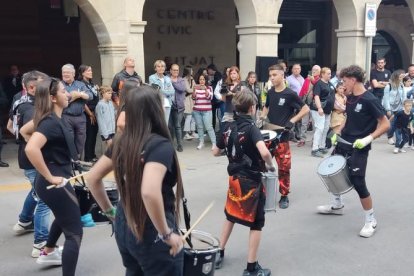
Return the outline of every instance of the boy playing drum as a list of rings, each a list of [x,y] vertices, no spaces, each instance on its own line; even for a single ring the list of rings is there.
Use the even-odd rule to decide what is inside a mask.
[[[222,135],[218,138],[217,145],[218,148],[213,149],[213,153],[216,157],[221,155],[220,149],[226,149],[227,156],[229,160],[229,164],[227,168],[229,175],[229,187],[227,200],[225,208],[226,220],[224,223],[220,241],[220,246],[221,250],[219,259],[216,262],[216,268],[220,268],[223,260],[225,246],[233,229],[234,223],[238,223],[250,227],[248,256],[246,269],[244,270],[243,275],[271,275],[270,269],[264,269],[258,264],[257,257],[257,252],[261,237],[261,230],[264,225],[265,220],[264,213],[265,195],[261,182],[261,173],[265,168],[270,171],[275,171],[272,161],[272,157],[264,142],[261,134],[259,130],[254,124],[252,117],[255,113],[256,109],[256,98],[254,94],[247,89],[243,89],[235,95],[232,101],[237,113],[234,118],[234,122],[227,124]]]

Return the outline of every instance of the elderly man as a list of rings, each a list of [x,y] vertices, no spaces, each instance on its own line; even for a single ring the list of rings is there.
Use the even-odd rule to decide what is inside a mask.
[[[304,79],[301,74],[301,66],[299,63],[295,63],[292,67],[291,72],[292,74],[286,78],[287,83],[289,88],[296,92],[299,95],[301,89],[304,83]],[[300,146],[303,146],[305,142],[304,143],[302,132],[302,121],[297,121],[299,122],[295,123],[294,132],[295,138],[299,140],[298,144],[296,145]]]
[[[66,91],[70,94],[70,98],[68,107],[64,109],[62,117],[72,132],[73,132],[76,149],[79,157],[82,153],[84,148],[86,137],[86,119],[84,111],[86,102],[93,97],[93,96],[86,87],[84,83],[74,79],[75,75],[75,67],[71,64],[65,64],[62,68],[62,83],[64,84]]]

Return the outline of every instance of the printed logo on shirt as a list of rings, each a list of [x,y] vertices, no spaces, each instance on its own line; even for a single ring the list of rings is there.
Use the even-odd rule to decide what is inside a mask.
[[[385,78],[388,78],[388,74],[386,72],[385,74]]]
[[[279,103],[279,104],[277,105],[282,106],[285,104],[285,98],[280,98]]]
[[[358,103],[355,108],[355,112],[360,112],[362,108],[362,104],[360,103]]]

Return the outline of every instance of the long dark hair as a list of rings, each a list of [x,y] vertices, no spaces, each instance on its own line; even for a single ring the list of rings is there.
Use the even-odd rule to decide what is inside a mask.
[[[38,83],[36,88],[35,111],[33,121],[36,129],[40,121],[49,115],[53,112],[53,104],[49,96],[56,96],[59,86],[60,80],[55,78],[51,78]]]
[[[92,67],[89,65],[88,65],[83,64],[79,66],[78,71],[78,78],[76,78],[80,81],[84,81],[83,74],[84,72],[90,68]],[[92,82],[92,79],[91,79],[89,80],[88,81],[88,82]]]
[[[144,85],[133,89],[126,95],[125,115],[126,119],[125,129],[115,137],[114,142],[112,158],[114,166],[115,176],[118,186],[128,226],[137,238],[141,240],[143,236],[145,223],[148,215],[142,199],[141,190],[144,164],[141,160],[141,156],[145,145],[152,133],[171,139],[167,125],[164,118],[164,112],[161,94],[150,86]],[[181,174],[177,157],[174,151],[174,156],[177,179],[176,202],[175,214],[178,224],[179,218],[180,203],[183,195]]]

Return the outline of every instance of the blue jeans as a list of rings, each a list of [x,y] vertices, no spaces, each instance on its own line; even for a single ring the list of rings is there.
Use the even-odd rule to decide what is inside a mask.
[[[114,224],[115,230],[115,236],[118,248],[122,258],[123,264],[126,269],[125,276],[142,276],[146,275],[169,276],[183,276],[183,268],[184,254],[182,250],[174,257],[169,254],[170,247],[161,241],[154,242],[157,236],[157,232],[153,226],[146,225],[143,237],[140,242],[131,231],[127,223],[121,202],[119,202],[117,210],[116,219]],[[170,227],[174,228],[173,215],[169,218],[167,213],[167,222]],[[146,224],[150,223],[148,218]]]
[[[396,131],[395,122],[395,115],[390,121],[390,128],[387,133],[387,136],[389,139],[393,137],[394,135],[395,129]]]
[[[212,144],[216,144],[216,139],[215,132],[212,125],[212,111],[193,111],[193,116],[196,122],[197,128],[198,133],[200,142],[204,142],[204,128],[206,129],[210,138]]]
[[[23,172],[30,182],[32,186],[32,188],[27,195],[23,205],[23,208],[19,216],[19,221],[24,223],[29,222],[33,220],[34,224],[34,243],[39,243],[47,240],[49,232],[49,220],[50,210],[48,206],[41,200],[34,197],[35,190],[33,189],[34,183],[37,173],[35,169],[28,169]]]
[[[410,133],[410,130],[407,128],[395,128],[395,132],[396,138],[395,147],[401,149],[402,149],[404,145],[408,142]]]

